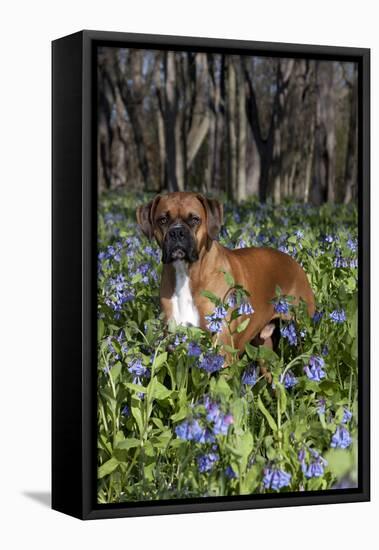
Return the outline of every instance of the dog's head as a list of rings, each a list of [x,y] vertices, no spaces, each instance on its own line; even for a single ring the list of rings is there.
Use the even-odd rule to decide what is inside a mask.
[[[216,199],[209,199],[200,194],[185,192],[177,192],[164,195],[159,195],[147,204],[137,207],[137,221],[143,232],[151,240],[154,236],[162,250],[162,263],[170,263],[177,260],[184,260],[189,263],[197,261],[202,250],[208,248],[217,235],[223,222],[223,208]]]

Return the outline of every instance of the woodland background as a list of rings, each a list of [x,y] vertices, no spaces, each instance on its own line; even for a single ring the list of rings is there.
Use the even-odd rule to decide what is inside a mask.
[[[255,194],[262,203],[271,198],[276,205],[288,197],[301,202],[319,205],[325,202],[348,203],[356,199],[358,190],[357,177],[357,64],[345,62],[232,55],[213,53],[111,48],[100,48],[98,55],[98,183],[100,192],[124,188],[130,191],[154,192],[184,190],[194,190],[213,195],[224,193],[229,200],[239,203]]]

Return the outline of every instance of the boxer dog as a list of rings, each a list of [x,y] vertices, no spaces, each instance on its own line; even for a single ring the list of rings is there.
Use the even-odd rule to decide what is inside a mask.
[[[280,315],[275,312],[272,302],[276,295],[276,287],[279,286],[283,295],[293,296],[295,305],[301,300],[306,302],[309,315],[313,315],[315,310],[314,296],[306,275],[301,266],[288,255],[271,248],[257,248],[253,247],[233,250],[223,247],[216,239],[223,222],[223,207],[216,199],[208,199],[201,194],[189,192],[175,192],[157,196],[147,204],[137,208],[137,221],[143,232],[150,239],[155,238],[162,250],[163,270],[160,291],[161,305],[166,321],[175,320],[177,324],[199,327],[207,331],[206,315],[212,314],[215,306],[209,299],[202,295],[202,291],[208,290],[224,300],[229,291],[223,272],[229,272],[237,283],[243,286],[250,293],[248,299],[255,312],[249,315],[250,321],[245,330],[233,336],[233,346],[242,352],[247,342],[272,346],[271,337],[275,328],[275,321]],[[232,331],[248,316],[242,315],[232,322]],[[221,341],[230,344],[230,334],[226,329],[221,336]]]

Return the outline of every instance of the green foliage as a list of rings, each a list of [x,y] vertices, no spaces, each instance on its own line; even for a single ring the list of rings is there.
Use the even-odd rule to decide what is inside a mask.
[[[278,352],[249,345],[239,358],[232,346],[221,346],[199,328],[165,327],[161,319],[159,303],[160,250],[137,231],[134,214],[135,206],[149,198],[115,194],[101,200],[99,215],[98,340],[98,503],[207,496],[233,495],[282,491],[321,490],[356,483],[357,397],[357,285],[356,252],[357,214],[353,207],[326,205],[318,209],[290,202],[278,207],[251,202],[226,210],[226,222],[220,240],[226,246],[273,246],[293,255],[303,266],[310,278],[322,317],[317,321],[308,318],[302,305],[294,308],[290,296],[286,298],[294,318],[298,345],[292,345],[286,337],[281,339]],[[199,366],[209,353],[217,354],[227,352],[232,364],[212,373]],[[324,376],[317,380],[305,371],[313,357],[324,358]],[[288,473],[291,481],[277,488],[266,481],[270,469]],[[247,294],[229,274],[224,274],[239,306]],[[342,448],[332,446],[336,430],[342,427],[348,431],[352,439]],[[211,289],[204,289],[204,294],[216,306],[228,306],[212,294]],[[345,311],[346,320],[336,323],[330,316],[332,311]],[[312,470],[320,456],[328,462]],[[259,370],[263,364],[269,372],[271,380]],[[202,433],[195,434],[194,426],[200,426]],[[245,330],[248,319],[237,330]],[[196,343],[196,354],[188,348]],[[346,409],[352,413],[351,419],[346,418]],[[289,374],[297,381],[291,386]],[[233,309],[231,319],[239,315]],[[279,288],[274,301],[281,297]],[[289,323],[282,321],[283,330]]]

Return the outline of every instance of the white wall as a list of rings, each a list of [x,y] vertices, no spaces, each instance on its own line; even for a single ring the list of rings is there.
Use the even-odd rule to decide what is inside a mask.
[[[1,333],[0,362],[1,389],[0,476],[1,538],[9,539],[3,548],[82,548],[192,548],[268,548],[317,550],[336,547],[345,550],[359,548],[370,535],[375,541],[378,521],[377,481],[378,453],[374,451],[372,503],[146,518],[114,520],[83,523],[52,511],[38,500],[46,500],[50,477],[50,40],[83,28],[124,31],[367,47],[372,47],[372,96],[375,102],[378,92],[378,65],[379,33],[373,0],[355,2],[284,0],[259,2],[238,0],[198,1],[142,0],[137,2],[108,0],[16,1],[2,3],[0,41],[1,100],[0,133],[1,146],[0,193],[1,284],[0,315]],[[377,428],[378,400],[376,396],[378,363],[373,363],[373,448],[377,445]],[[373,204],[378,206],[378,156],[373,154],[372,185]],[[378,111],[376,102],[373,106],[372,152],[378,149]],[[372,241],[377,242],[379,220],[374,208]],[[378,289],[373,284],[373,320],[378,312]],[[373,250],[373,273],[378,273],[378,254]],[[379,350],[373,339],[373,358]],[[29,493],[37,493],[37,500]]]

